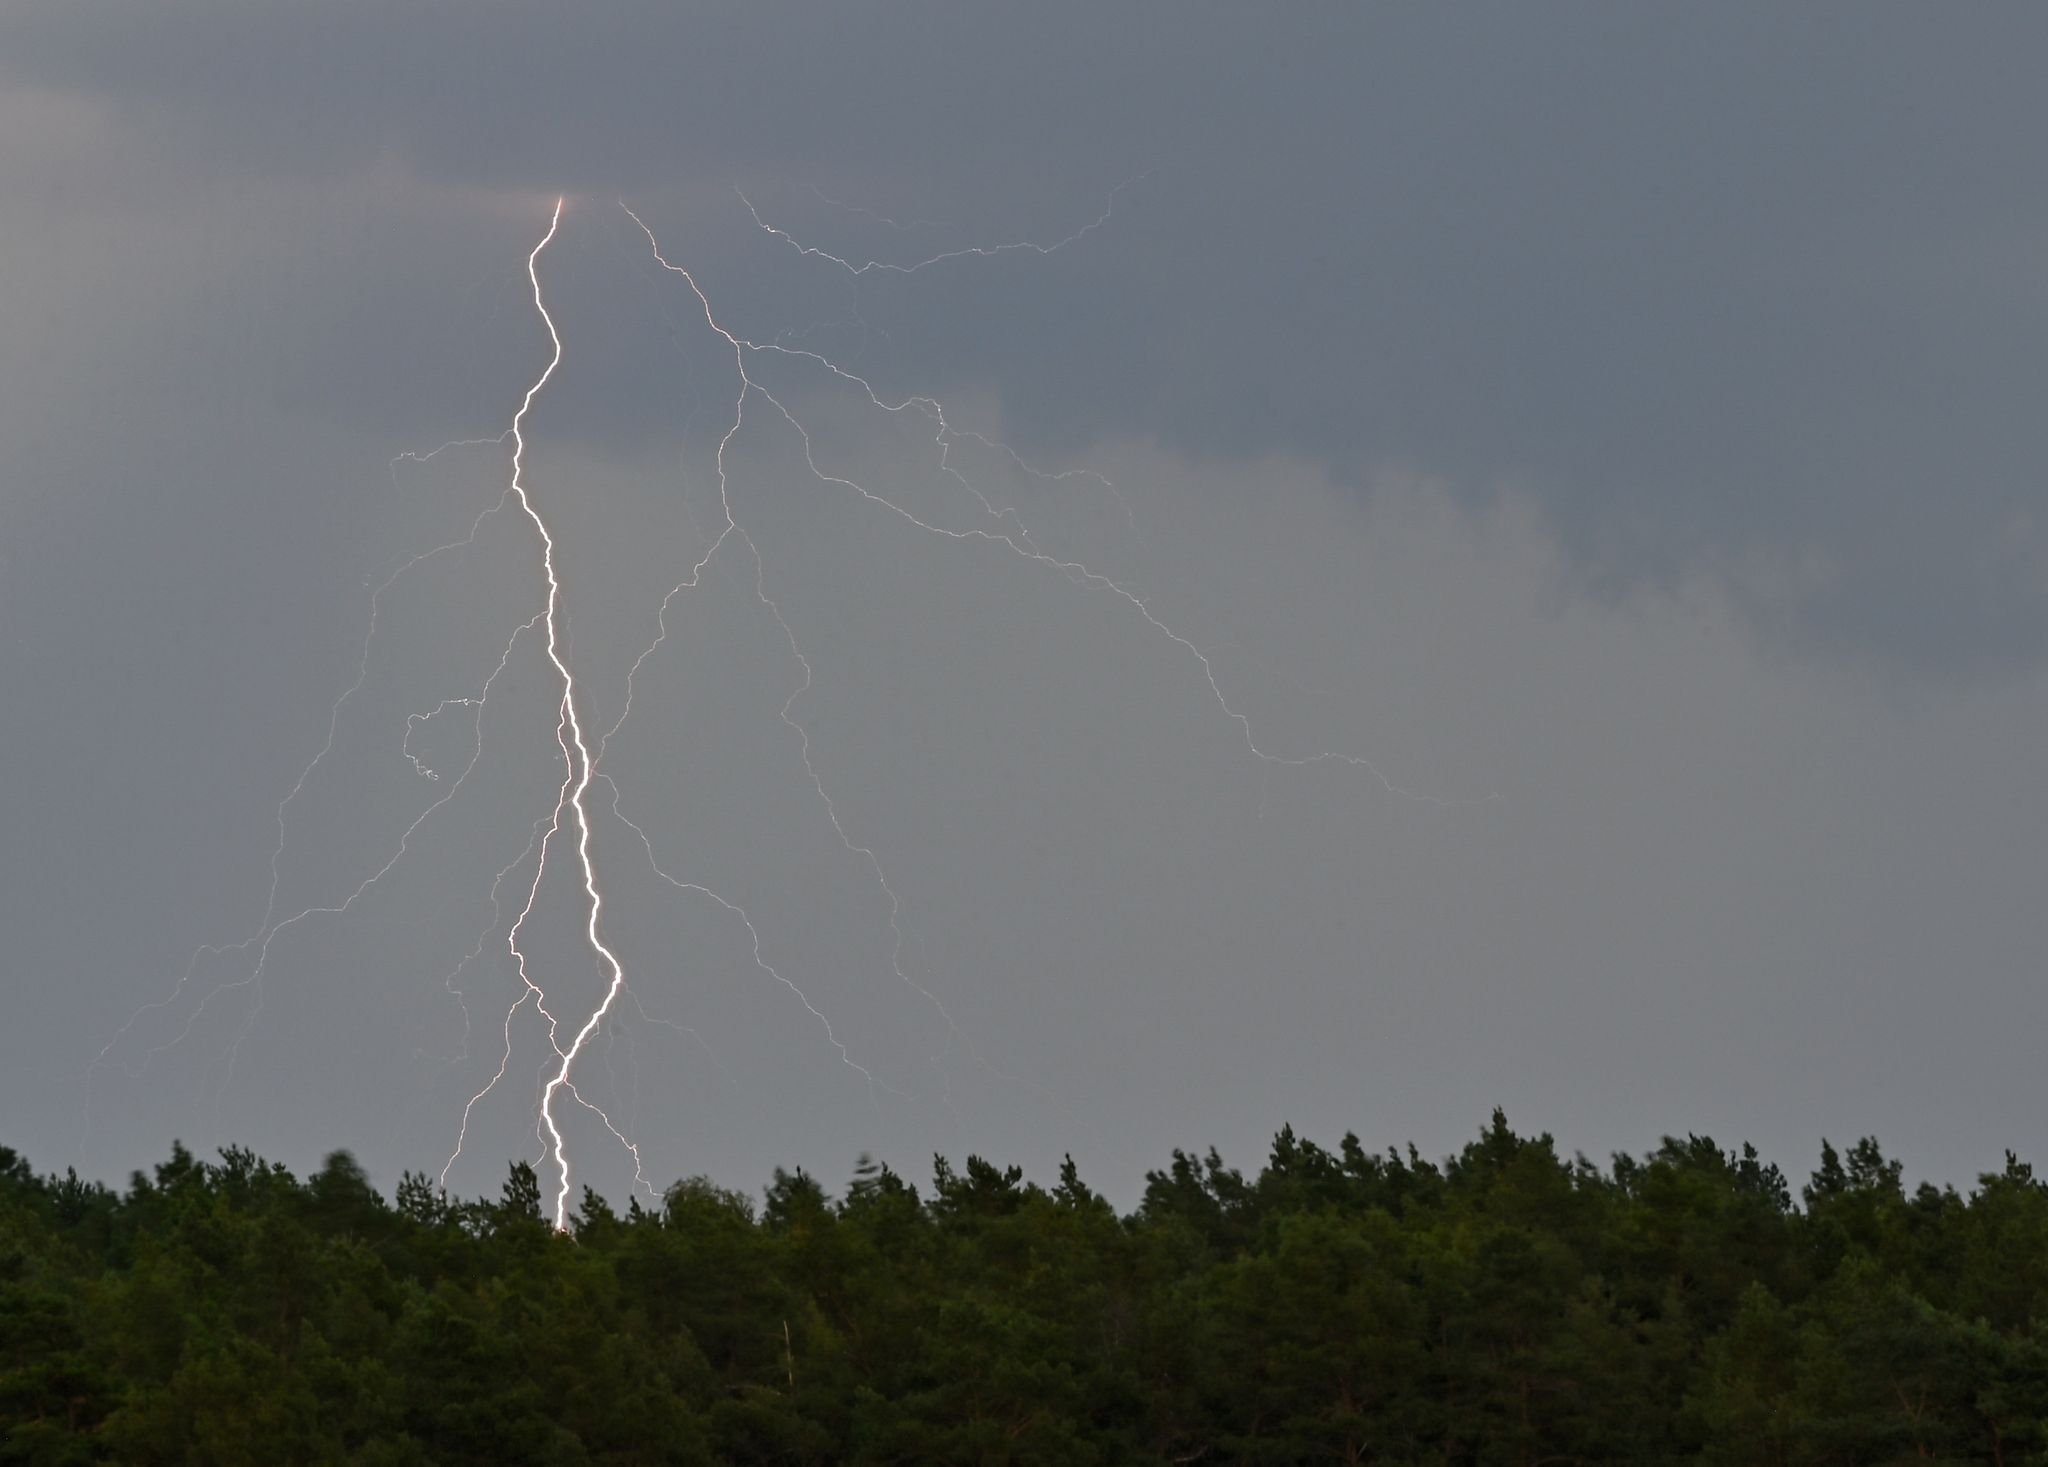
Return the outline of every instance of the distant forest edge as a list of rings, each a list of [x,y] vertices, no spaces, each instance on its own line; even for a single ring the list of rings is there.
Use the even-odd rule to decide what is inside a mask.
[[[0,1463],[975,1463],[1800,1464],[2048,1462],[2048,1189],[2015,1157],[1968,1193],[1906,1184],[1874,1140],[1832,1149],[1797,1197],[1778,1167],[1695,1136],[1602,1167],[1512,1130],[1501,1113],[1442,1164],[1345,1139],[1333,1153],[1283,1130],[1256,1176],[1177,1151],[1123,1217],[1066,1165],[1049,1188],[975,1158],[919,1187],[866,1162],[837,1199],[804,1173],[777,1171],[761,1202],[696,1178],[622,1214],[588,1191],[566,1235],[547,1225],[535,1172],[516,1163],[498,1200],[456,1201],[413,1174],[386,1200],[345,1152],[304,1181],[239,1149],[202,1163],[183,1149],[124,1191],[35,1171],[0,1147]]]

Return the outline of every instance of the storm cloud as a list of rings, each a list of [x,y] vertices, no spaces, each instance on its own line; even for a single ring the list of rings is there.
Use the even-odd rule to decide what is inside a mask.
[[[128,3],[16,6],[1,23],[0,572],[9,816],[2,1119],[38,1163],[123,1167],[168,1141],[250,1140],[295,1160],[349,1144],[381,1171],[436,1162],[489,1053],[439,985],[487,924],[490,875],[519,851],[554,768],[545,671],[518,648],[476,782],[361,921],[309,922],[282,945],[248,1044],[234,993],[174,1045],[183,1011],[100,1053],[201,947],[246,936],[263,910],[277,813],[359,665],[370,584],[463,531],[503,487],[493,447],[393,458],[502,430],[544,348],[523,268],[558,193],[570,206],[545,268],[571,353],[535,416],[535,481],[563,521],[574,630],[598,714],[613,716],[662,594],[707,539],[732,358],[615,200],[632,203],[744,334],[828,353],[891,398],[925,392],[1062,481],[968,441],[960,461],[1060,553],[1104,569],[1211,657],[1207,668],[1120,601],[991,546],[941,543],[826,492],[767,415],[734,450],[740,509],[814,673],[792,708],[856,844],[881,856],[900,909],[905,986],[874,874],[834,836],[780,714],[803,677],[735,545],[679,617],[609,766],[668,869],[737,896],[881,1089],[854,1074],[721,912],[661,886],[626,829],[603,836],[647,1012],[605,1050],[606,1093],[633,1098],[656,1170],[750,1182],[767,1166],[972,1147],[1043,1166],[1067,1149],[1122,1189],[1170,1143],[1252,1148],[1281,1123],[1447,1146],[1491,1106],[1622,1146],[1695,1125],[1792,1146],[1872,1128],[1937,1172],[1992,1161],[2034,1114],[2046,809],[2034,768],[2048,693],[2048,530],[2040,481],[2048,192],[2039,183],[2038,7],[1382,7]],[[532,603],[531,545],[494,519],[475,548],[394,585],[363,687],[294,816],[278,896],[292,911],[347,891],[438,789],[406,763],[406,715],[473,689]],[[816,426],[832,464],[964,525],[927,433],[781,358],[762,375]],[[1274,751],[1366,756],[1412,799],[1351,764],[1262,765],[1206,677]],[[858,276],[761,229],[753,214],[853,264],[1079,239]],[[519,1101],[490,1121],[471,1189],[529,1142]],[[444,721],[418,747],[460,761],[470,746]]]

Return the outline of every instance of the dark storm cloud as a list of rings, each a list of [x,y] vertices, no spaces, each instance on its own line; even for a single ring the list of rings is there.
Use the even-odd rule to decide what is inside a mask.
[[[99,94],[178,169],[322,175],[390,159],[442,182],[606,193],[738,180],[811,235],[889,258],[972,240],[1054,235],[1091,215],[1112,184],[1136,179],[1085,258],[861,284],[860,315],[890,332],[871,360],[879,374],[993,388],[1017,434],[1046,448],[1146,433],[1181,451],[1239,459],[1283,449],[1362,482],[1371,466],[1399,462],[1445,476],[1470,503],[1511,489],[1538,502],[1584,583],[1617,594],[1710,572],[1783,644],[1951,673],[2032,662],[2048,643],[2048,533],[2039,516],[2048,202],[2035,153],[2046,111],[2036,77],[2048,19],[2038,8],[1485,6],[1410,8],[813,6],[216,4],[31,6],[8,23],[0,64],[14,81]],[[954,227],[897,235],[820,203],[801,183],[894,213],[940,215]],[[755,251],[733,199],[717,198],[698,259]],[[787,280],[754,266],[750,307]]]

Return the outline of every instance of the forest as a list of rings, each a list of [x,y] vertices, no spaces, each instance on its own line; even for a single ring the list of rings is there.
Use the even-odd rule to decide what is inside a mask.
[[[122,1190],[34,1168],[0,1148],[0,1462],[236,1464],[935,1463],[1833,1464],[2048,1463],[2048,1188],[2015,1156],[1968,1191],[1907,1184],[1874,1140],[1823,1150],[1798,1193],[1777,1166],[1695,1135],[1601,1165],[1514,1130],[1498,1111],[1472,1141],[1441,1162],[1344,1138],[1333,1152],[1283,1129],[1255,1176],[1208,1155],[1173,1154],[1125,1216],[1065,1165],[1050,1187],[978,1158],[936,1164],[928,1187],[865,1161],[836,1196],[804,1172],[777,1171],[759,1199],[695,1178],[621,1212],[587,1191],[566,1232],[550,1226],[534,1170],[515,1163],[498,1199],[458,1200],[411,1174],[387,1198],[345,1152],[303,1180],[238,1148],[203,1162],[182,1149]]]

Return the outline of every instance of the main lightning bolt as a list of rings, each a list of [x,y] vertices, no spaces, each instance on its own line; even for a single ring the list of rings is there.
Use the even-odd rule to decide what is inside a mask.
[[[524,482],[527,447],[525,420],[562,361],[563,342],[543,296],[538,260],[559,231],[565,200],[558,197],[546,233],[528,256],[527,270],[535,307],[553,345],[549,361],[527,390],[509,428],[513,449],[509,490],[540,536],[547,597],[543,620],[546,655],[562,681],[557,738],[567,768],[547,832],[543,837],[528,899],[508,934],[508,947],[538,1009],[549,1019],[551,1043],[557,1036],[554,1015],[547,1010],[545,992],[528,976],[526,955],[518,941],[532,912],[545,876],[549,849],[566,811],[575,828],[575,849],[587,906],[585,936],[606,974],[605,992],[565,1048],[555,1042],[558,1064],[540,1092],[540,1122],[548,1138],[548,1155],[559,1176],[553,1219],[558,1229],[566,1227],[572,1175],[555,1107],[564,1088],[588,1107],[591,1103],[575,1092],[571,1078],[577,1060],[609,1014],[626,984],[623,965],[601,935],[603,901],[591,848],[591,821],[585,800],[594,772],[593,758],[582,728],[575,677],[561,646],[561,582],[556,563],[554,537]],[[639,1151],[600,1110],[599,1116],[632,1154],[639,1175]]]

